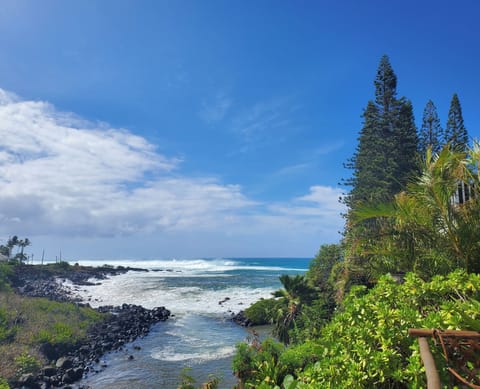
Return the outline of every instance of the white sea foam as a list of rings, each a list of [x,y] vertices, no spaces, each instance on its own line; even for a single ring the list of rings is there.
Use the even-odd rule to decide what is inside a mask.
[[[216,314],[223,314],[229,311],[237,312],[262,298],[271,298],[272,287],[258,288],[241,287],[233,285],[222,289],[203,289],[198,286],[170,286],[165,283],[163,274],[151,272],[129,272],[100,281],[100,285],[81,286],[77,292],[84,300],[89,302],[94,307],[104,305],[120,305],[125,303],[142,305],[147,308],[152,308],[158,306],[165,306],[175,314],[185,313]]]
[[[173,362],[187,361],[195,363],[201,363],[206,361],[215,360],[228,357],[234,355],[235,351],[235,346],[224,346],[224,347],[206,350],[202,352],[180,353],[177,352],[174,347],[166,347],[151,353],[152,358],[159,360]]]
[[[239,261],[228,259],[169,259],[167,260],[109,260],[105,261],[93,260],[81,260],[77,261],[80,265],[91,266],[98,266],[105,265],[130,267],[154,270],[164,273],[167,276],[184,276],[190,274],[197,276],[200,274],[208,275],[210,273],[219,273],[228,271],[243,270],[272,271],[304,271],[307,269],[299,268],[286,268],[278,266],[262,266],[257,264],[251,265],[247,265]]]

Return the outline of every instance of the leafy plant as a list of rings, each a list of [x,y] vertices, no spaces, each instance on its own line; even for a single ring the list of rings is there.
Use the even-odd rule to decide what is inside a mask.
[[[378,227],[378,232],[373,239],[365,239],[365,235],[359,235],[351,245],[357,256],[370,256],[369,264],[377,268],[377,274],[387,271],[414,271],[426,277],[431,277],[436,274],[445,274],[460,267],[472,272],[480,272],[480,178],[478,172],[480,161],[480,146],[476,144],[467,154],[445,146],[437,156],[428,149],[421,175],[408,185],[406,190],[396,195],[393,203],[359,207],[351,214],[353,223],[375,222]],[[462,199],[458,198],[459,186],[462,191]]]
[[[10,387],[8,383],[4,378],[0,377],[0,389],[10,389]]]
[[[13,273],[12,266],[8,264],[2,263],[0,263],[0,291],[10,290],[9,279],[9,278]]]
[[[42,343],[48,342],[52,344],[67,343],[71,343],[73,340],[74,331],[72,327],[64,323],[58,322],[53,324],[53,327],[50,329],[46,329],[42,330],[37,334],[36,338],[37,342]]]
[[[285,348],[276,359],[272,359],[273,352],[260,346],[239,345],[234,368],[243,367],[242,374],[238,375],[246,386],[272,388],[283,383],[288,375],[293,377],[286,382],[296,388],[310,388],[314,387],[329,388],[397,388],[401,387],[420,388],[425,387],[425,378],[416,340],[408,336],[408,328],[473,329],[480,327],[480,275],[467,273],[461,269],[446,276],[435,276],[427,283],[414,273],[407,274],[403,283],[399,283],[388,275],[381,277],[375,287],[369,290],[364,286],[355,286],[346,297],[342,305],[334,315],[331,321],[322,328],[318,337]],[[441,370],[445,367],[439,349],[432,349]]]
[[[14,337],[17,330],[16,326],[10,324],[10,318],[8,312],[2,307],[0,307],[0,343],[7,341],[13,338]]]
[[[40,367],[39,362],[36,358],[25,352],[24,353],[15,358],[15,363],[17,366],[17,373],[19,376],[23,374],[36,372],[39,368]]]
[[[190,371],[191,373],[191,368],[189,367],[185,367],[181,370],[180,374],[180,378],[181,380],[178,389],[195,389],[195,379],[191,376]]]
[[[256,302],[249,307],[245,309],[245,316],[251,321],[253,325],[259,325],[272,324],[276,315],[278,311],[284,309],[284,302],[272,298],[270,299],[262,299]]]

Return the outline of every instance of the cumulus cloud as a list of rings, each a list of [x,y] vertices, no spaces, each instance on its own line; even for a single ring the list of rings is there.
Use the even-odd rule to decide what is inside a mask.
[[[340,229],[342,223],[339,215],[345,211],[345,206],[338,201],[343,191],[339,188],[335,188],[327,186],[311,186],[309,194],[298,197],[287,203],[277,204],[271,204],[270,209],[272,214],[286,218],[290,218],[295,224],[310,225],[325,228],[328,230],[332,228]]]
[[[261,203],[245,196],[240,186],[224,184],[210,177],[193,178],[181,173],[181,160],[163,155],[147,140],[124,129],[112,128],[106,124],[90,122],[69,113],[60,112],[47,102],[25,101],[0,89],[0,235],[15,233],[27,236],[62,236],[66,237],[131,236],[161,232],[173,236],[207,233],[211,236],[248,236],[259,239],[267,237],[273,241],[275,237],[316,235],[321,229],[329,232],[340,229],[339,189],[320,186],[313,186],[308,194],[282,203]]]
[[[175,227],[195,223],[200,226],[208,222],[205,216],[210,211],[220,212],[238,209],[253,204],[242,195],[238,186],[225,186],[209,179],[175,178],[172,172],[179,167],[180,160],[163,156],[156,151],[155,147],[144,139],[125,130],[111,128],[104,124],[87,122],[71,114],[60,112],[46,102],[22,101],[13,95],[2,91],[0,95],[0,222],[3,229],[20,229],[28,234],[46,232],[73,234],[116,234]]]

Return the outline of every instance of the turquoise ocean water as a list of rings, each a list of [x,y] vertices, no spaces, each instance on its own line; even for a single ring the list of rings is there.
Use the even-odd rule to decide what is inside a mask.
[[[164,306],[172,312],[173,317],[166,322],[155,325],[148,336],[127,346],[126,350],[107,355],[98,367],[99,373],[91,373],[81,384],[90,386],[95,389],[112,388],[159,388],[172,389],[177,388],[181,370],[186,367],[199,384],[207,380],[210,373],[222,378],[220,388],[231,388],[235,382],[231,369],[232,357],[235,351],[235,344],[246,339],[250,335],[247,330],[230,322],[231,312],[238,312],[261,298],[269,298],[273,291],[281,287],[278,277],[282,274],[302,274],[307,270],[310,259],[302,258],[222,258],[218,259],[196,259],[89,261],[78,261],[83,265],[100,265],[105,264],[146,268],[149,272],[130,272],[101,281],[99,285],[80,287],[78,293],[93,306],[112,304],[117,305],[125,303],[138,304],[148,308]],[[101,364],[109,366],[102,370]],[[135,359],[128,359],[131,354]]]

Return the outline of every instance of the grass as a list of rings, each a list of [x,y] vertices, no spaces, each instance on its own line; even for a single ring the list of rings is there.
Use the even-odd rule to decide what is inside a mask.
[[[48,362],[39,350],[41,344],[47,342],[53,344],[73,344],[85,337],[88,327],[95,322],[103,320],[105,316],[90,308],[80,307],[71,303],[61,303],[42,298],[34,298],[17,295],[11,291],[6,290],[0,292],[0,356],[0,382],[2,377],[10,379],[26,370],[32,370]]]

